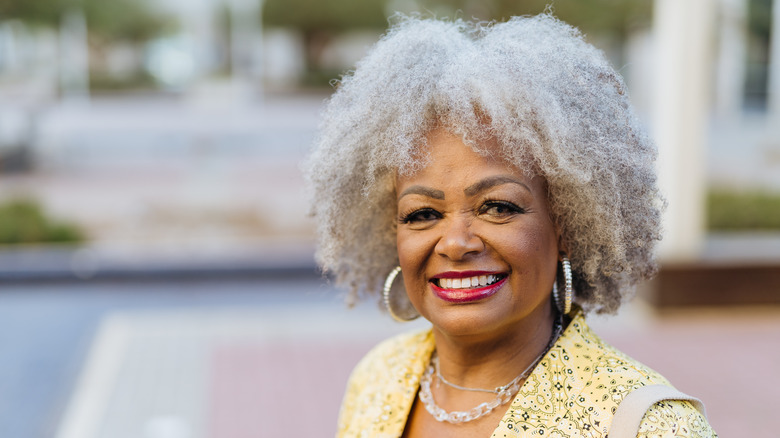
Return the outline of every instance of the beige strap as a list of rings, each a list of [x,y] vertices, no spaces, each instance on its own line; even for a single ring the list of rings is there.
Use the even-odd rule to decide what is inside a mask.
[[[703,404],[700,400],[685,394],[667,385],[651,385],[639,388],[630,392],[619,405],[614,415],[608,436],[610,438],[636,438],[642,419],[649,408],[660,401],[669,400],[682,400],[691,402],[698,411],[702,413],[706,419],[706,412]]]

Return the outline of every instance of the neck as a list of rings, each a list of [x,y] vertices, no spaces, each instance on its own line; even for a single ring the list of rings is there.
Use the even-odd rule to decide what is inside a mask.
[[[518,323],[514,329],[495,336],[465,337],[453,337],[434,329],[434,333],[441,375],[451,382],[465,387],[480,388],[494,388],[505,384],[513,379],[536,360],[548,347],[553,331],[554,311],[549,307],[537,317],[528,316]]]

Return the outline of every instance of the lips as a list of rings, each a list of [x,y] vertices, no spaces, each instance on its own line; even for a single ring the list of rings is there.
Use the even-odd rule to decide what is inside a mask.
[[[433,291],[436,296],[446,301],[456,303],[463,303],[477,301],[484,299],[496,293],[503,285],[506,281],[508,275],[495,272],[473,271],[466,271],[462,272],[448,272],[440,274],[431,279],[430,283]]]

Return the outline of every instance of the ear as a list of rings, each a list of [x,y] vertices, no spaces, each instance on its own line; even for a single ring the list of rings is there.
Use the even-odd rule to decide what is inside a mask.
[[[565,240],[560,226],[556,224],[555,229],[556,234],[557,238],[558,247],[559,261],[562,261],[562,255],[569,255],[568,246]]]

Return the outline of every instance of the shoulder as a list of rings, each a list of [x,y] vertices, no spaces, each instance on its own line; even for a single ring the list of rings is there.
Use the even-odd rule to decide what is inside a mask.
[[[658,384],[670,385],[668,381],[659,373],[642,363],[628,356],[603,340],[590,329],[581,313],[573,319],[558,343],[560,359],[572,369],[577,371],[573,377],[578,377],[596,387],[603,384],[601,388],[610,387],[611,397],[615,397],[617,401],[632,390],[642,386]]]
[[[404,333],[382,341],[370,350],[357,364],[350,378],[350,383],[363,380],[364,375],[373,379],[378,374],[386,374],[399,365],[415,361],[425,355],[430,356],[433,348],[433,341],[430,329],[426,330]]]
[[[717,435],[708,422],[704,415],[697,410],[690,402],[679,400],[665,400],[657,403],[650,407],[644,416],[640,425],[637,438],[675,437],[696,438],[717,438]]]
[[[430,330],[407,333],[385,340],[370,350],[356,366],[349,379],[340,412],[337,437],[353,436],[383,436],[390,430],[402,430],[419,384],[419,380],[434,348],[432,334]],[[373,430],[376,425],[381,425],[381,431]]]
[[[672,387],[669,381],[653,369],[625,354],[601,339],[590,329],[580,314],[572,322],[567,330],[568,337],[560,343],[562,357],[569,357],[569,367],[579,371],[574,373],[572,381],[581,378],[580,385],[572,385],[581,388],[576,397],[580,404],[571,403],[569,414],[574,417],[586,418],[588,409],[593,414],[599,411],[602,421],[600,425],[605,432],[611,423],[612,415],[628,394],[639,388],[652,385],[664,385]],[[677,400],[665,400],[655,404],[644,414],[637,438],[680,437],[717,437],[704,416],[689,401]]]
[[[510,417],[506,419],[507,429],[520,430],[541,430],[548,428],[563,430],[575,429],[595,434],[608,434],[616,407],[633,391],[642,387],[659,384],[670,385],[665,378],[650,368],[624,354],[598,337],[589,327],[581,314],[577,314],[522,387],[512,406]]]

